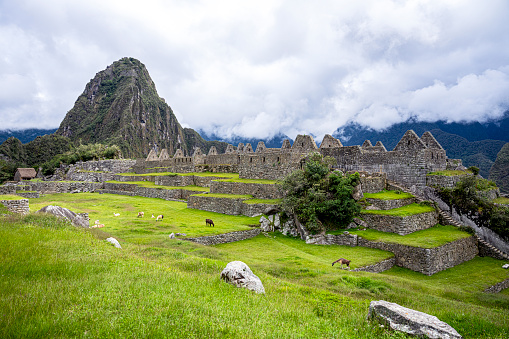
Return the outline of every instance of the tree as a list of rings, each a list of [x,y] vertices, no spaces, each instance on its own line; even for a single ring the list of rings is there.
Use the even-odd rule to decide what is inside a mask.
[[[296,216],[301,223],[311,232],[320,232],[326,229],[332,229],[347,225],[360,211],[360,207],[352,197],[352,192],[355,186],[359,184],[360,180],[359,174],[345,175],[341,172],[331,170],[333,159],[329,157],[324,158],[318,153],[312,153],[306,160],[304,168],[293,172],[280,183],[280,187],[284,193],[284,197],[280,206],[283,212],[289,216]]]

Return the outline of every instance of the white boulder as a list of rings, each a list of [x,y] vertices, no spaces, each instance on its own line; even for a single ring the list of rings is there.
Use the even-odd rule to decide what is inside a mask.
[[[66,208],[58,206],[49,205],[44,207],[37,211],[37,213],[45,213],[52,214],[58,217],[67,219],[75,226],[79,227],[88,228],[90,223],[85,218]]]
[[[381,300],[371,302],[369,308],[368,319],[377,319],[381,322],[386,323],[394,330],[401,331],[413,335],[421,337],[436,338],[458,339],[463,337],[456,332],[456,330],[446,323],[441,321],[436,317],[428,314],[410,309],[391,302]]]
[[[257,293],[264,294],[265,292],[263,285],[261,281],[250,269],[244,262],[238,261],[234,261],[229,263],[228,263],[221,273],[221,278],[227,282],[237,287],[246,288]]]

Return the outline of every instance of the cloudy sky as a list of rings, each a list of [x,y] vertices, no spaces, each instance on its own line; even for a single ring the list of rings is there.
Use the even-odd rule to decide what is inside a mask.
[[[134,57],[144,62],[160,94],[173,109],[182,125],[227,137],[233,135],[248,137],[268,138],[280,132],[292,137],[299,133],[310,133],[319,137],[353,121],[379,130],[412,117],[422,121],[484,121],[498,118],[509,106],[509,0],[392,1],[388,0],[343,1],[339,0],[305,1],[296,0],[218,1],[163,0],[159,1],[0,0],[0,129],[56,128],[94,75],[122,57]]]

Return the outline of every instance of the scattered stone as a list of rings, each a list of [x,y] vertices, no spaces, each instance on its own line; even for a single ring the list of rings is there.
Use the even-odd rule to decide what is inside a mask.
[[[175,233],[175,236],[185,236],[188,234],[184,233]]]
[[[371,302],[369,308],[368,319],[378,319],[380,322],[388,324],[394,330],[401,331],[412,335],[431,338],[445,338],[450,339],[463,338],[458,334],[456,330],[446,323],[439,320],[437,317],[421,312],[400,306],[400,305],[382,300]]]
[[[348,229],[356,228],[357,226],[358,225],[353,222],[352,222],[347,226],[347,230]]]
[[[506,264],[502,266],[502,268],[507,269],[509,269],[509,264]]]
[[[260,219],[260,228],[265,232],[273,232],[274,230],[272,225],[271,224],[270,220],[263,216]]]
[[[286,236],[290,236],[295,237],[299,236],[299,234],[297,230],[293,221],[292,219],[289,220],[283,224],[281,231],[282,234]]]
[[[264,294],[265,292],[263,285],[261,281],[250,269],[246,264],[241,261],[234,261],[229,263],[221,273],[221,278],[227,282],[237,287],[246,288],[257,293]]]
[[[355,201],[358,201],[363,198],[363,194],[362,189],[360,184],[356,186],[355,185],[353,192],[352,191],[352,196]]]
[[[110,237],[105,240],[109,242],[112,244],[117,248],[122,248],[120,244],[117,239],[113,238],[114,237]]]
[[[275,214],[274,221],[274,227],[277,229],[279,229],[281,225],[280,219],[280,215],[279,214]]]
[[[348,231],[344,231],[343,234],[348,235],[350,233]]]
[[[373,205],[369,205],[364,208],[367,210],[377,210],[377,207]]]
[[[353,221],[357,225],[361,227],[367,228],[368,226],[368,224],[363,220],[359,218],[354,218]]]
[[[170,233],[172,234],[169,234],[169,238],[171,239],[175,238],[175,234],[174,233]]]
[[[61,218],[64,218],[70,221],[73,225],[78,227],[89,228],[89,222],[85,218],[70,210],[59,206],[48,205],[40,209],[37,213],[49,213]]]

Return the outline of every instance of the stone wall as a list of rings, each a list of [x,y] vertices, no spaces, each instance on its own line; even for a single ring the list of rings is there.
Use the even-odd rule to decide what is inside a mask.
[[[476,238],[472,236],[451,242],[439,247],[427,249],[414,247],[405,245],[379,242],[374,242],[366,240],[358,236],[358,245],[364,247],[375,248],[389,251],[395,254],[396,261],[396,265],[402,267],[427,275],[431,275],[470,260],[474,258],[478,253],[477,243]]]
[[[187,208],[197,209],[212,212],[214,212],[231,215],[243,215],[243,201],[251,198],[238,198],[234,199],[230,198],[220,198],[216,197],[198,196],[194,195],[189,197]]]
[[[502,291],[504,289],[509,288],[509,279],[507,279],[503,281],[492,286],[491,286],[483,291],[485,292],[488,293],[498,293]]]
[[[158,198],[166,200],[187,200],[190,195],[204,193],[200,191],[187,190],[181,189],[166,189],[162,188],[142,187],[132,184],[110,183],[104,183],[104,188],[101,192],[105,193],[118,194],[122,195],[139,196],[153,198]]]
[[[360,172],[359,174],[361,175],[360,179],[362,191],[364,193],[376,193],[381,191],[386,188],[386,179],[387,175],[384,173],[374,173]]]
[[[29,213],[29,200],[27,199],[20,199],[18,200],[0,200],[0,203],[4,205],[7,209],[9,211],[14,213],[27,214]]]
[[[239,178],[264,179],[277,180],[282,179],[289,174],[298,169],[301,169],[301,160],[305,158],[305,154],[295,153],[289,153],[279,152],[275,153],[271,152],[265,152],[263,153],[248,154],[240,156],[239,173]]]
[[[366,198],[366,201],[377,209],[382,210],[388,210],[405,206],[411,204],[415,202],[415,199],[412,198],[404,199],[384,200],[380,199]]]
[[[380,273],[384,271],[388,270],[393,267],[396,263],[396,259],[397,258],[394,257],[387,259],[375,264],[362,267],[354,269],[353,271],[361,271],[375,273]]]
[[[417,231],[429,228],[438,223],[438,214],[435,210],[431,212],[421,213],[408,216],[394,216],[362,213],[362,218],[368,223],[368,228],[375,229],[379,231],[396,233],[400,235],[405,235]]]
[[[0,186],[0,195],[12,194],[16,194],[17,186],[13,185],[2,185],[4,186]]]
[[[272,204],[249,204],[244,202],[242,205],[242,212],[241,214],[246,216],[250,216],[250,217],[262,214],[269,208],[274,208],[278,205]]]
[[[278,186],[274,184],[243,183],[239,182],[211,181],[210,190],[211,193],[234,194],[244,195],[247,194],[251,195],[255,198],[260,199],[278,199],[283,197],[283,193],[278,190]]]
[[[233,232],[211,236],[207,236],[195,238],[187,238],[183,239],[186,240],[202,244],[203,245],[214,245],[239,241],[248,239],[256,236],[261,233],[261,230],[258,228],[250,230]]]
[[[70,169],[65,177],[66,180],[75,181],[98,182],[102,182],[110,180],[114,180],[115,174],[111,173],[101,172],[85,172],[81,170],[72,170]]]
[[[176,186],[185,186],[194,185],[202,187],[210,187],[212,180],[223,179],[220,177],[212,177],[190,176],[182,176],[176,175],[178,176],[155,176],[155,185]]]
[[[78,162],[75,164],[69,166],[69,171],[76,172],[80,170],[85,171],[100,171],[114,173],[120,173],[129,172],[132,167],[136,164],[136,160],[126,159],[110,159],[106,160],[92,161],[82,162]]]
[[[87,182],[72,182],[50,181],[45,181],[41,182],[30,182],[30,191],[37,191],[41,193],[59,193],[82,192],[94,192],[95,190],[103,188],[103,183]]]
[[[500,192],[499,188],[495,188],[493,189],[485,190],[481,191],[477,191],[476,194],[478,197],[483,198],[490,200],[493,200],[499,197],[500,196]]]
[[[28,199],[29,198],[39,198],[40,196],[39,192],[33,191],[17,191],[15,194],[17,195]]]
[[[310,235],[306,237],[306,244],[325,245],[339,245],[350,246],[354,247],[358,245],[358,236],[350,234],[346,233],[337,235],[328,234],[322,235]]]
[[[435,186],[449,188],[451,188],[455,186],[457,182],[458,182],[463,178],[464,178],[468,175],[473,175],[471,174],[465,174],[463,175],[450,176],[438,175],[426,175],[426,186],[432,187]]]

